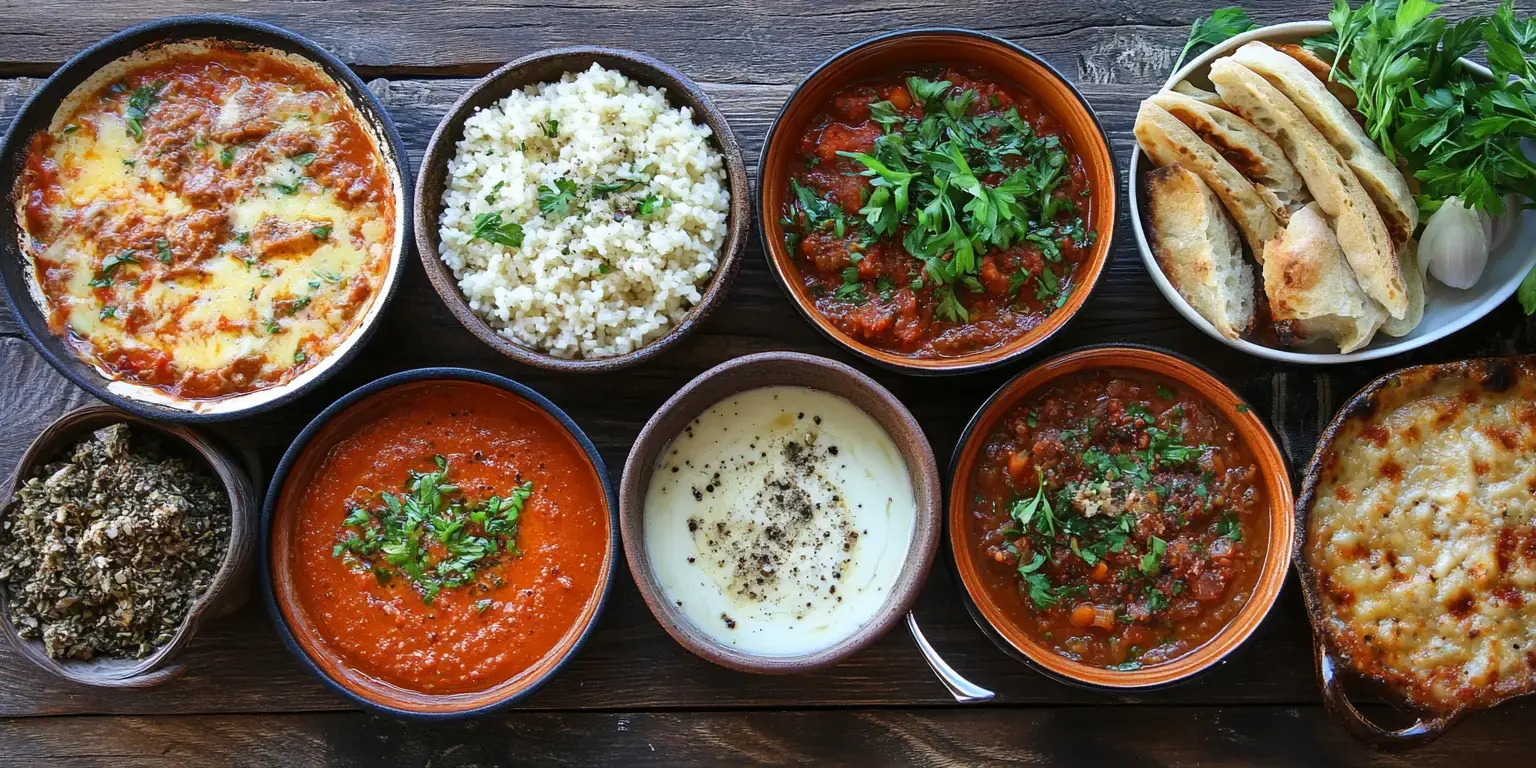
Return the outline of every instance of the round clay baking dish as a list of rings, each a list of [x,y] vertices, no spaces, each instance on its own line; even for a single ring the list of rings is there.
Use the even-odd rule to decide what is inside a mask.
[[[0,169],[13,181],[3,193],[5,215],[0,215],[0,281],[26,335],[39,354],[64,376],[99,399],[143,418],[188,422],[229,420],[268,412],[313,390],[357,356],[379,323],[402,278],[404,261],[411,241],[410,178],[403,141],[381,102],[346,64],[310,40],[270,24],[230,15],[208,14],[164,18],[127,28],[87,48],[60,67],[27,99],[0,146]],[[357,112],[379,154],[395,209],[395,235],[387,268],[375,295],[364,305],[359,323],[329,355],[283,384],[217,398],[190,399],[111,377],[77,354],[69,340],[53,332],[36,283],[33,260],[22,244],[26,236],[15,205],[31,139],[49,126],[61,104],[83,83],[108,64],[138,51],[151,51],[181,42],[200,40],[222,41],[240,47],[291,54],[312,64],[341,89]]]
[[[1109,260],[1117,221],[1119,178],[1117,162],[1105,132],[1090,104],[1066,77],[1030,51],[998,37],[966,29],[931,28],[900,31],[877,36],[839,52],[811,72],[794,91],[770,127],[759,158],[757,206],[763,250],[780,287],[803,316],[827,338],[865,359],[898,372],[921,375],[960,374],[988,369],[1025,357],[1059,333],[1087,302]],[[1065,304],[1023,335],[999,346],[961,356],[924,358],[888,352],[859,341],[831,324],[816,308],[814,298],[804,286],[795,259],[787,249],[780,217],[788,198],[790,172],[803,134],[821,105],[839,89],[882,72],[927,63],[982,66],[1009,79],[1036,98],[1059,121],[1083,163],[1091,193],[1091,214],[1086,227],[1097,235],[1093,247],[1078,266],[1073,288]]]
[[[850,366],[820,357],[790,352],[772,352],[750,355],[716,366],[694,379],[667,401],[642,429],[626,461],[620,492],[620,528],[630,569],[645,602],[666,631],[684,647],[703,658],[729,668],[753,673],[784,674],[809,672],[839,663],[886,633],[907,612],[921,590],[938,546],[942,495],[936,461],[925,434],[905,406],[879,384]],[[875,616],[843,641],[817,652],[796,656],[769,656],[746,653],[714,641],[692,624],[664,594],[652,570],[643,533],[644,503],[652,476],[671,441],[694,419],[718,402],[739,392],[770,386],[796,386],[818,390],[844,398],[872,417],[890,436],[905,460],[917,506],[914,530],[905,561],[886,600]]]
[[[175,662],[205,622],[227,615],[239,607],[250,597],[250,580],[257,541],[256,526],[261,501],[257,481],[261,474],[253,456],[238,454],[192,428],[175,424],[157,423],[106,405],[91,405],[67,413],[45,428],[29,445],[5,489],[0,518],[8,515],[16,492],[36,470],[60,457],[61,453],[99,429],[125,422],[133,430],[157,433],[167,453],[181,456],[209,468],[227,491],[232,516],[229,543],[224,560],[205,593],[193,605],[170,641],[142,659],[55,660],[47,654],[41,641],[21,638],[11,621],[7,587],[0,585],[0,629],[22,656],[48,672],[75,683],[104,688],[148,688],[169,682],[185,674],[186,666]]]
[[[353,391],[326,408],[303,429],[285,453],[270,484],[260,521],[261,579],[267,608],[286,647],[317,677],[334,690],[367,709],[398,718],[427,721],[461,720],[503,709],[534,694],[571,660],[591,635],[612,591],[618,556],[618,504],[607,468],[592,441],[559,407],[530,388],[506,378],[477,370],[444,367],[415,369],[385,376]],[[464,383],[503,390],[548,415],[587,459],[594,483],[599,483],[609,529],[597,589],[560,642],[532,667],[486,690],[451,694],[431,694],[403,689],[348,667],[336,651],[330,649],[302,608],[294,581],[292,555],[301,498],[294,489],[306,486],[335,446],[371,418],[370,400],[403,390],[438,383]]]
[[[975,622],[1001,649],[1055,680],[1100,691],[1119,692],[1157,689],[1187,680],[1218,665],[1252,635],[1277,600],[1291,563],[1291,542],[1294,534],[1293,497],[1286,460],[1271,431],[1241,398],[1205,368],[1165,350],[1136,345],[1103,345],[1083,348],[1053,357],[1028,369],[1002,386],[981,408],[963,432],[952,461],[946,524],[952,565],[965,588],[963,596]],[[966,528],[967,502],[972,493],[973,475],[988,435],[1013,407],[1051,381],[1081,371],[1106,368],[1150,373],[1166,377],[1196,393],[1228,420],[1259,466],[1268,499],[1269,531],[1262,568],[1247,603],[1230,623],[1205,643],[1175,660],[1127,671],[1110,670],[1066,658],[1032,638],[1001,605],[986,585],[978,564],[979,554]]]
[[[485,344],[517,362],[554,372],[581,373],[611,372],[650,360],[694,331],[724,302],[739,267],[751,227],[750,189],[742,153],[726,119],[699,86],[675,68],[645,54],[614,48],[582,46],[543,50],[508,63],[473,85],[448,111],[433,134],[422,163],[415,190],[415,234],[421,260],[434,289],[457,320]],[[725,161],[730,197],[726,239],[720,250],[716,270],[700,300],[667,334],[629,353],[601,358],[560,358],[520,344],[497,332],[469,305],[451,269],[439,258],[439,221],[450,161],[455,157],[465,121],[476,112],[493,105],[513,91],[541,83],[558,81],[564,74],[583,72],[595,64],[623,74],[641,85],[663,89],[670,106],[690,108],[696,121],[710,127],[715,146]]]

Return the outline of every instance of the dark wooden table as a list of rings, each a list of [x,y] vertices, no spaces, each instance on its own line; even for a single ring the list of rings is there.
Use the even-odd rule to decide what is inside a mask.
[[[1110,696],[1059,685],[1027,669],[990,644],[966,615],[947,569],[936,567],[916,609],[930,640],[959,671],[1000,694],[994,704],[956,706],[900,628],[835,669],[807,676],[761,677],[731,672],[692,656],[668,637],[646,609],[624,567],[598,629],[580,655],[551,684],[516,710],[460,725],[421,726],[363,714],[309,676],[281,645],[258,602],[207,630],[184,657],[192,669],[184,679],[151,692],[111,693],[60,683],[0,646],[0,764],[309,765],[673,764],[682,762],[1342,765],[1529,764],[1536,753],[1535,701],[1470,716],[1442,740],[1408,757],[1375,753],[1354,741],[1324,713],[1312,674],[1310,635],[1294,579],[1264,626],[1227,664],[1188,684],[1151,695]],[[1214,0],[1028,0],[1000,2],[745,0],[593,0],[564,3],[510,0],[201,3],[188,0],[0,1],[0,125],[7,124],[37,82],[75,52],[125,26],[163,16],[214,10],[254,16],[311,37],[353,65],[388,106],[416,162],[443,111],[474,79],[512,58],[555,45],[606,44],[652,53],[699,81],[724,111],[753,166],[768,123],[801,76],[837,50],[878,33],[917,26],[967,26],[1003,36],[1038,52],[1080,86],[1111,133],[1123,174],[1136,104],[1164,80],[1193,20]],[[852,361],[800,319],[773,281],[754,238],[728,302],[699,333],[649,366],[610,376],[571,379],[521,368],[490,351],[454,321],[433,292],[413,254],[401,289],[365,354],[311,396],[275,412],[216,428],[255,445],[270,467],[313,414],[346,392],[386,373],[430,365],[467,366],[509,375],[549,396],[585,427],[616,474],[640,426],[680,384],[717,363],[750,352],[787,348]],[[1263,408],[1279,398],[1340,398],[1373,376],[1400,365],[1531,346],[1517,307],[1505,306],[1472,328],[1407,358],[1322,371],[1290,369],[1237,353],[1201,334],[1170,307],[1150,282],[1122,216],[1111,267],[1077,322],[1040,354],[1108,340],[1152,343],[1186,353],[1216,370]],[[9,473],[25,443],[51,419],[91,399],[52,370],[25,341],[8,307],[0,303],[0,473]],[[948,456],[964,423],[991,391],[1023,367],[959,378],[916,380],[863,366],[911,407],[941,458]],[[1245,5],[1260,24],[1324,16],[1326,0],[1256,0]],[[1475,0],[1455,13],[1489,12],[1496,0]],[[1303,463],[1312,445],[1288,446]]]

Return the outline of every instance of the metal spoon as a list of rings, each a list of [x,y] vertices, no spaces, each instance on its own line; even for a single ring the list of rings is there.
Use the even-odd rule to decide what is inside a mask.
[[[972,683],[958,673],[944,661],[927,640],[918,625],[914,613],[908,612],[906,616],[906,623],[921,653],[932,670],[959,703],[973,703],[991,700],[995,697],[995,693]]]

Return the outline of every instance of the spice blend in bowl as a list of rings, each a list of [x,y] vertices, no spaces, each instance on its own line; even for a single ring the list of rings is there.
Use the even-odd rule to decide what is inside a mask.
[[[206,467],[165,452],[158,435],[120,423],[100,429],[30,476],[17,492],[13,506],[0,523],[0,579],[7,593],[10,620],[22,638],[41,640],[48,655],[54,659],[143,658],[170,641],[198,598],[208,590],[228,551],[231,526],[230,501],[216,476]]]

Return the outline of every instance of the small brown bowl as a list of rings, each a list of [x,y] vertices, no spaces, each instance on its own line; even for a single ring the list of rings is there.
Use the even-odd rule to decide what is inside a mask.
[[[724,301],[739,267],[751,226],[750,188],[741,151],[723,114],[694,82],[672,67],[645,54],[613,48],[583,46],[550,49],[509,62],[472,86],[448,111],[433,134],[422,163],[415,190],[414,225],[419,254],[432,285],[457,320],[488,346],[520,363],[555,372],[611,372],[649,360],[694,331]],[[722,154],[726,166],[730,198],[727,235],[714,274],[701,299],[667,334],[627,354],[598,358],[560,358],[517,343],[497,332],[469,306],[450,268],[438,257],[439,235],[438,224],[449,165],[462,138],[464,122],[478,110],[493,105],[513,91],[531,85],[559,80],[565,73],[585,71],[595,63],[625,75],[641,85],[665,89],[670,106],[691,108],[695,119],[711,128],[716,149]]]
[[[640,432],[626,462],[620,490],[620,528],[630,569],[643,598],[659,622],[676,641],[700,657],[735,670],[771,674],[804,673],[837,664],[885,634],[906,613],[922,588],[938,545],[942,495],[936,462],[927,438],[907,408],[878,383],[849,366],[824,358],[791,352],[770,352],[745,356],[712,368],[688,383],[660,408]],[[663,593],[652,570],[643,534],[644,501],[652,477],[672,440],[695,418],[721,400],[740,392],[770,386],[806,387],[842,397],[870,415],[894,441],[906,462],[917,506],[913,535],[905,562],[882,608],[858,631],[831,647],[801,656],[766,656],[748,653],[717,643],[694,626]]]
[[[134,429],[158,432],[165,441],[165,449],[205,463],[213,471],[228,493],[232,517],[229,545],[223,562],[205,593],[195,602],[171,640],[142,659],[55,660],[47,654],[41,641],[21,638],[10,619],[7,588],[0,586],[0,629],[23,656],[50,673],[76,683],[105,688],[146,688],[164,684],[185,674],[185,666],[173,663],[206,621],[224,616],[239,608],[250,595],[250,578],[256,546],[256,522],[261,500],[253,479],[258,473],[253,457],[238,457],[190,427],[155,422],[103,405],[92,405],[68,412],[45,429],[28,446],[5,490],[3,516],[8,514],[16,492],[37,469],[58,458],[62,452],[94,431],[118,423],[129,423]]]
[[[1066,77],[1030,51],[997,37],[965,29],[916,29],[879,35],[840,52],[813,70],[793,93],[771,125],[760,158],[757,208],[764,251],[781,288],[805,317],[829,339],[869,361],[900,372],[923,375],[957,374],[984,370],[1027,355],[1058,333],[1084,306],[1110,258],[1117,219],[1119,173],[1108,137],[1091,106]],[[880,350],[855,339],[827,321],[802,283],[794,256],[787,250],[780,217],[788,196],[789,175],[801,136],[822,105],[838,89],[880,73],[927,63],[978,65],[1000,74],[1030,93],[1060,122],[1077,155],[1082,159],[1091,191],[1091,214],[1087,229],[1098,234],[1095,244],[1079,267],[1069,299],[1036,327],[1004,345],[957,357],[921,358]]]
[[[963,583],[973,618],[999,646],[1053,679],[1098,690],[1117,692],[1156,689],[1186,680],[1217,665],[1246,640],[1268,614],[1280,592],[1291,562],[1291,543],[1295,528],[1292,491],[1286,461],[1270,430],[1238,395],[1198,364],[1150,346],[1106,345],[1076,350],[1051,358],[1025,371],[1001,387],[978,412],[964,431],[952,464],[947,526],[953,563]],[[1068,659],[1031,637],[986,584],[966,522],[974,472],[989,433],[1010,410],[1041,387],[1062,376],[1098,368],[1129,369],[1164,376],[1189,388],[1226,417],[1255,459],[1266,484],[1270,526],[1263,567],[1246,605],[1224,629],[1198,648],[1171,661],[1131,671],[1110,670]]]

